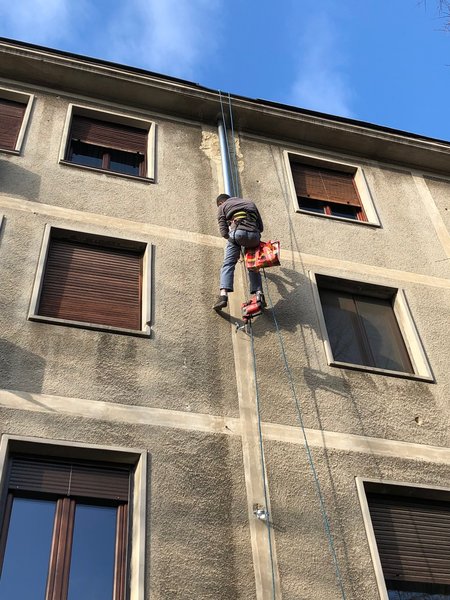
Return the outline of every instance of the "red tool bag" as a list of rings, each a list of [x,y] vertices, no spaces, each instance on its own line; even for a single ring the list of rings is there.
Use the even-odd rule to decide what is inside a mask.
[[[246,249],[245,256],[245,264],[248,270],[256,271],[262,268],[266,268],[274,266],[279,266],[280,262],[279,258],[280,254],[280,241],[273,241],[263,242],[261,241],[258,248]]]

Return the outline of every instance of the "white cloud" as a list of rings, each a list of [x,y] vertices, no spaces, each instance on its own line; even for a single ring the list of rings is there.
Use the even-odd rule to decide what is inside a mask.
[[[117,3],[105,0],[17,0],[12,10],[10,0],[0,0],[0,35],[7,37],[37,44],[74,50],[81,54],[90,55],[189,79],[195,76],[201,64],[207,64],[215,54],[218,46],[217,36],[221,29],[219,9],[223,0],[126,0]]]
[[[297,68],[297,76],[294,81],[289,101],[304,108],[346,117],[352,117],[351,102],[353,93],[345,73],[345,59],[340,50],[337,32],[329,16],[321,15],[310,19],[306,24],[306,30],[297,53],[300,58]]]
[[[45,45],[51,45],[70,37],[71,25],[77,20],[85,2],[66,0],[19,0],[15,2],[8,0],[0,0],[0,11],[1,35],[19,40]]]
[[[111,19],[108,26],[109,46],[109,58],[129,64],[142,66],[151,70],[187,78],[192,77],[198,64],[202,61],[207,62],[217,47],[215,36],[217,31],[218,13],[221,0],[128,0],[122,10]]]

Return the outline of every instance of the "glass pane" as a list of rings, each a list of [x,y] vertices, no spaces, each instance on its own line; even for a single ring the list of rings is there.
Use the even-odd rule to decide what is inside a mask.
[[[413,372],[413,371],[390,301],[381,299],[358,296],[356,300],[357,307],[375,363],[375,367],[391,370],[406,372]]]
[[[450,586],[443,584],[434,584],[415,582],[407,582],[388,580],[387,579],[386,584],[388,591],[389,600],[450,600]]]
[[[361,365],[371,365],[364,347],[364,343],[359,330],[358,320],[355,309],[355,304],[352,296],[346,293],[329,290],[320,290],[320,294],[325,321],[334,359],[338,361]]]
[[[97,146],[83,142],[73,141],[71,147],[70,161],[78,164],[92,167],[101,168],[103,161],[103,149]]]
[[[310,212],[324,214],[325,210],[324,203],[320,201],[302,197],[298,197],[299,206],[302,210],[306,210]]]
[[[450,594],[438,594],[422,592],[417,592],[394,590],[388,590],[388,596],[389,600],[450,600]]]
[[[139,176],[140,172],[140,164],[144,158],[142,155],[116,150],[110,150],[110,170],[131,175]]]
[[[357,214],[358,210],[356,207],[350,206],[343,204],[338,204],[330,203],[329,206],[331,215],[338,217],[342,217],[344,218],[357,220]]]
[[[47,580],[56,503],[52,501],[14,498],[9,527],[3,568],[0,580],[0,600],[18,599],[35,600],[44,600]]]
[[[69,582],[68,600],[112,600],[113,594],[113,587],[117,507],[94,506],[78,504],[76,508],[72,554]]]

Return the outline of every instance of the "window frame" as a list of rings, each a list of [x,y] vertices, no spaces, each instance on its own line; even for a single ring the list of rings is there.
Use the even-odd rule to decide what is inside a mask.
[[[387,588],[379,554],[376,538],[372,522],[366,491],[366,484],[372,484],[381,486],[392,486],[413,489],[429,492],[430,500],[437,496],[447,494],[450,502],[450,488],[445,487],[390,480],[384,480],[361,477],[357,476],[355,480],[356,487],[361,510],[366,534],[380,596],[380,600],[389,600]]]
[[[131,240],[122,236],[109,236],[104,233],[79,227],[75,230],[54,225],[46,224],[44,230],[40,253],[38,260],[35,278],[33,286],[28,316],[28,320],[110,332],[145,337],[151,337],[152,304],[152,285],[153,245],[146,240],[135,239]],[[81,236],[85,235],[109,239],[126,244],[137,244],[146,246],[143,256],[141,291],[141,329],[130,329],[107,325],[41,315],[38,313],[44,277],[52,230],[66,231],[68,235]]]
[[[145,552],[146,530],[147,482],[147,452],[141,449],[104,446],[74,442],[21,436],[3,435],[0,440],[0,509],[1,523],[5,514],[8,491],[8,469],[10,454],[34,455],[68,459],[78,459],[130,465],[134,468],[129,503],[129,529],[128,538],[129,550],[127,564],[127,592],[124,596],[130,600],[142,600],[146,599],[145,590]]]
[[[146,183],[154,183],[156,174],[156,123],[153,121],[99,108],[95,108],[83,105],[70,103],[67,110],[61,142],[59,157],[59,163],[64,165],[113,176],[125,178]],[[147,130],[147,151],[145,159],[145,163],[146,167],[144,175],[135,175],[113,171],[108,169],[79,164],[73,162],[67,158],[69,152],[71,139],[70,134],[73,116],[83,116],[89,118],[100,120],[121,125],[129,126]]]
[[[15,155],[20,155],[22,151],[26,133],[30,120],[33,105],[35,97],[34,94],[32,94],[4,87],[0,87],[0,98],[17,102],[19,102],[26,105],[24,114],[14,150],[0,147],[0,152]]]
[[[337,161],[317,155],[290,150],[283,150],[283,154],[289,190],[292,199],[295,212],[321,218],[325,218],[350,223],[374,227],[381,227],[381,223],[374,204],[373,194],[369,188],[363,168],[356,164],[341,160]],[[306,165],[353,174],[353,180],[361,202],[361,206],[367,220],[355,219],[328,214],[310,211],[301,207],[299,203],[295,187],[291,166],[291,156],[298,162]]]
[[[435,380],[407,301],[405,291],[401,288],[392,287],[376,282],[345,277],[326,271],[307,271],[310,280],[323,343],[328,365],[332,367],[343,368],[390,376],[417,380],[434,383]],[[335,360],[328,333],[319,292],[319,283],[317,277],[341,281],[343,287],[348,287],[349,291],[353,285],[367,288],[366,295],[370,296],[370,289],[377,288],[381,290],[388,290],[393,298],[392,308],[408,355],[414,371],[413,373],[385,369],[366,365],[362,365]],[[373,298],[377,297],[372,292]]]

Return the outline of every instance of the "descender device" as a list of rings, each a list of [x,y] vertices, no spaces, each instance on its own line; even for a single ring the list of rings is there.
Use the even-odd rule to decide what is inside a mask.
[[[243,321],[243,325],[236,324],[236,329],[245,329],[248,323],[256,316],[261,315],[265,306],[264,296],[261,294],[255,294],[249,301],[245,302],[241,305],[242,315]]]

